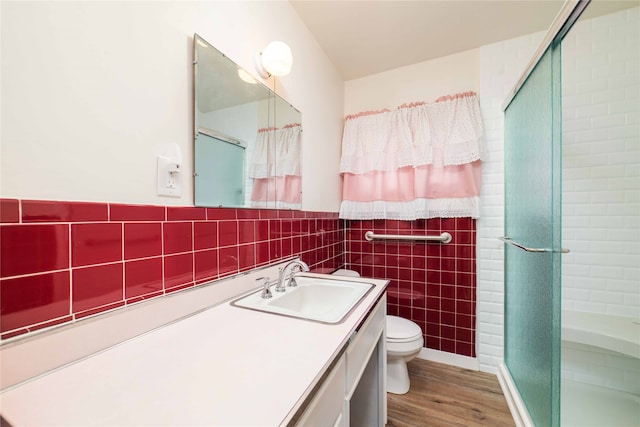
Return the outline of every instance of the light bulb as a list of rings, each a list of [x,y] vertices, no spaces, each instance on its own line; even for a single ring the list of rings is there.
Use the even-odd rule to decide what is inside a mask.
[[[289,74],[292,66],[293,59],[291,49],[286,43],[279,41],[273,41],[268,44],[261,54],[262,64],[266,71],[273,75],[282,76]]]

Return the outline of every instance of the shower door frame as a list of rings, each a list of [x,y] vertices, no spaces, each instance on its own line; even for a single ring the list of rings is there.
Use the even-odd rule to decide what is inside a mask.
[[[503,103],[503,112],[507,109],[543,57],[548,53],[554,59],[554,49],[557,63],[552,65],[552,76],[555,96],[560,96],[560,63],[560,47],[562,39],[571,28],[589,4],[591,0],[570,0],[565,3],[553,22],[540,45],[529,62],[525,70]],[[551,243],[548,248],[540,249],[534,249],[533,252],[547,252],[551,258],[550,262],[557,277],[558,283],[555,289],[550,289],[553,296],[551,315],[551,324],[557,327],[557,331],[550,331],[551,341],[556,342],[557,348],[549,357],[554,360],[557,372],[549,373],[551,381],[550,399],[557,398],[557,402],[551,402],[550,415],[550,422],[554,425],[559,425],[560,417],[560,278],[560,254],[566,251],[560,247],[559,225],[552,232]],[[513,378],[507,366],[505,361],[499,367],[498,377],[504,390],[506,399],[517,425],[534,426],[532,418]],[[561,127],[552,125],[552,145],[551,149],[553,153],[552,167],[560,167],[561,141]],[[560,217],[561,202],[559,193],[553,195],[551,213]],[[519,250],[530,252],[527,247],[516,245],[508,238],[502,238],[506,246],[518,246]],[[506,292],[507,256],[505,247],[505,314],[507,297]],[[552,114],[552,120],[562,119],[558,110]],[[506,315],[505,316],[505,340],[508,327]],[[553,147],[553,138],[557,139],[556,147]],[[506,231],[507,216],[505,210],[505,229]],[[553,75],[554,67],[557,75]],[[505,341],[505,353],[507,346]]]

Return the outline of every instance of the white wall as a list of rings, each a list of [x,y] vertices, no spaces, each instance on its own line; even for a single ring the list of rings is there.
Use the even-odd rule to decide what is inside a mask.
[[[434,102],[438,97],[468,91],[479,91],[480,87],[479,74],[479,49],[475,49],[436,59],[345,82],[345,114],[353,114],[365,111],[380,110],[385,108],[393,109],[405,103],[416,102]]]
[[[342,79],[288,2],[211,1],[207,2],[151,2],[1,2],[2,60],[1,102],[2,107],[0,196],[11,198],[98,201],[179,205],[192,205],[192,36],[198,33],[240,65],[255,75],[251,58],[270,41],[278,38],[290,44],[294,57],[293,73],[277,80],[276,91],[303,113],[304,140],[303,157],[303,209],[337,212],[341,193],[338,169],[342,128],[344,89]],[[155,193],[157,151],[167,143],[176,143],[181,147],[184,161],[183,193],[181,198],[158,197]],[[272,78],[266,82],[273,88]]]

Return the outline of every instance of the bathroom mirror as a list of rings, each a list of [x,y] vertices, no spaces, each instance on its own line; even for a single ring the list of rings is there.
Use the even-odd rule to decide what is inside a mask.
[[[301,209],[301,176],[300,161],[302,134],[301,113],[287,102],[232,61],[196,33],[194,39],[194,205],[205,207],[239,207]]]

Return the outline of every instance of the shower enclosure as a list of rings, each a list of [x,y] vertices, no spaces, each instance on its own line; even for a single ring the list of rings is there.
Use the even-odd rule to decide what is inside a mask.
[[[505,365],[521,400],[523,424],[542,426],[627,426],[640,425],[640,87],[640,7],[630,1],[624,10],[603,14],[594,13],[588,1],[566,5],[547,35],[545,42],[505,108]]]

